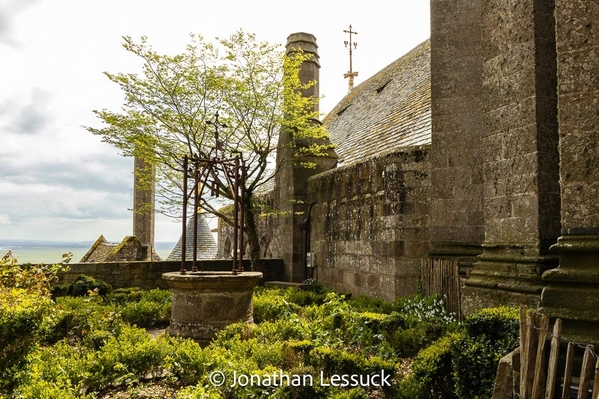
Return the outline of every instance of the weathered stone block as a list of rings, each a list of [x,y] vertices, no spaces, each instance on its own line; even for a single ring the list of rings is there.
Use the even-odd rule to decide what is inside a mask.
[[[253,305],[252,301],[253,289],[262,278],[262,273],[254,272],[246,272],[236,275],[229,273],[221,272],[181,274],[178,272],[164,274],[163,278],[170,284],[172,292],[172,301],[171,322],[168,330],[169,334],[195,339],[204,345],[208,344],[220,330],[230,324],[238,322],[253,323]]]

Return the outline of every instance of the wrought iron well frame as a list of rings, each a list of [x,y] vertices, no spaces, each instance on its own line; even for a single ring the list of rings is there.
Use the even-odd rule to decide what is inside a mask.
[[[219,123],[217,111],[214,122],[207,122],[215,126],[215,146],[205,158],[195,155],[191,156],[185,155],[183,159],[183,198],[182,237],[181,274],[186,274],[187,209],[191,196],[194,195],[193,206],[193,255],[191,273],[197,272],[197,235],[198,215],[200,200],[211,176],[220,172],[224,173],[233,201],[233,251],[232,274],[235,275],[244,271],[243,264],[244,232],[245,183],[247,170],[239,154],[225,158],[219,157],[219,150],[223,151],[224,145],[219,139],[218,128],[227,126]],[[219,196],[219,188],[213,179],[211,185],[211,195]],[[193,186],[191,192],[189,188],[189,177],[193,178]]]

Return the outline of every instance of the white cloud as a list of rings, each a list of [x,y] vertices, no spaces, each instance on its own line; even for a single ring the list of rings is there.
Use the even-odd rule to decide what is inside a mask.
[[[342,78],[348,67],[348,54],[342,42],[347,39],[343,31],[351,24],[359,32],[355,39],[359,43],[354,55],[354,70],[359,71],[357,85],[429,37],[428,1],[401,1],[394,4],[397,11],[387,12],[390,3],[386,0],[371,0],[366,7],[363,2],[336,0],[305,0],[300,7],[291,8],[289,2],[270,0],[251,2],[236,0],[205,2],[194,0],[173,0],[168,2],[153,0],[55,0],[51,1],[19,0],[0,0],[0,57],[3,61],[3,72],[0,76],[0,216],[0,238],[95,240],[100,233],[117,241],[131,232],[131,202],[132,189],[131,160],[120,157],[118,150],[102,143],[82,127],[100,125],[91,110],[107,108],[118,111],[123,99],[118,87],[104,76],[101,72],[134,72],[139,70],[141,63],[121,47],[121,37],[127,35],[137,38],[147,34],[150,43],[160,52],[173,53],[184,51],[189,32],[200,33],[207,39],[228,36],[241,28],[247,32],[256,33],[259,39],[284,45],[288,34],[301,31],[315,34],[319,46],[320,62],[320,93],[325,96],[320,109],[327,112],[347,93],[347,80]],[[177,241],[181,226],[166,218],[157,216],[156,240]]]

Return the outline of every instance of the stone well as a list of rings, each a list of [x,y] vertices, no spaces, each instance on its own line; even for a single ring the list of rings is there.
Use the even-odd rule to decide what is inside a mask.
[[[242,321],[248,323],[253,323],[253,289],[258,283],[262,277],[262,272],[244,272],[234,275],[230,272],[214,272],[188,272],[184,274],[173,272],[163,274],[162,278],[168,281],[172,292],[172,306],[171,321],[167,333],[177,336],[194,339],[204,346],[209,344],[218,332],[230,324]]]

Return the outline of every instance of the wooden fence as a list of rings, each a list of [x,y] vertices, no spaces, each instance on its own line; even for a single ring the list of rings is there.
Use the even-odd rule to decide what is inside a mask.
[[[449,311],[455,313],[458,318],[461,318],[461,287],[462,283],[459,273],[459,264],[457,260],[447,259],[422,259],[421,272],[422,293],[426,296],[436,294],[438,298],[443,300],[446,307]]]
[[[549,329],[549,320],[546,316],[533,312],[528,312],[524,306],[520,310],[520,381],[519,392],[514,392],[514,397],[524,399],[552,399],[556,398],[599,399],[599,360],[595,354],[593,345],[583,345],[578,343],[568,342],[565,359],[565,365],[559,365],[559,359],[560,345],[563,340],[561,334],[562,320],[557,318],[550,334]],[[584,351],[579,379],[574,376],[574,369],[576,350],[580,348]],[[547,359],[546,346],[550,338],[550,351]],[[563,377],[558,378],[558,370],[563,371]]]

